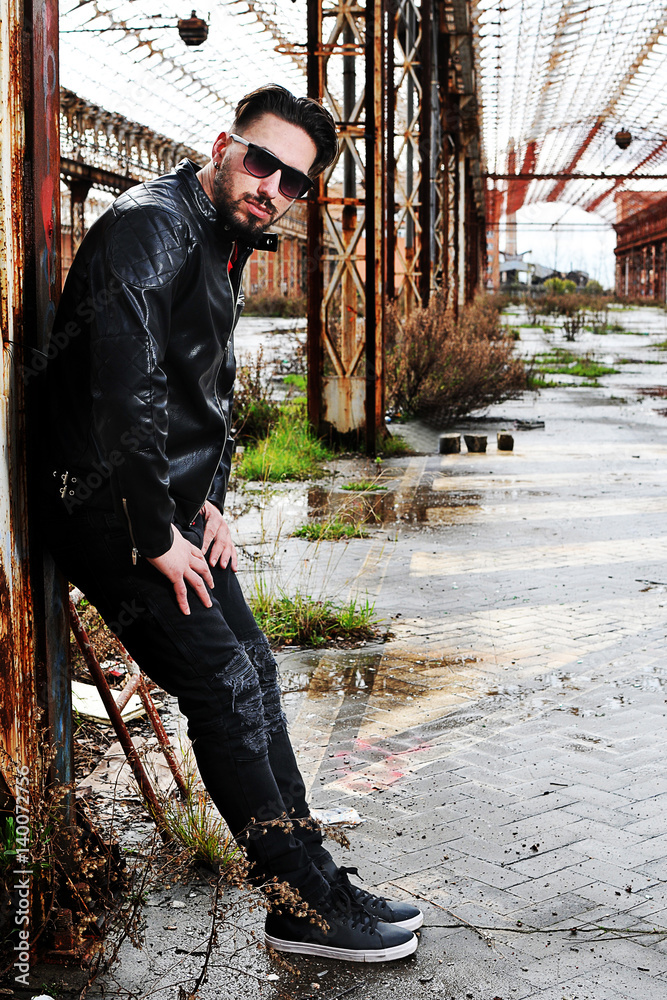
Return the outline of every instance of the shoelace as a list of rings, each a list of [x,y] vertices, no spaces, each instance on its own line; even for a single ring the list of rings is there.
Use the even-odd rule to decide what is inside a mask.
[[[355,897],[355,887],[350,884],[346,877],[339,880],[331,887],[333,900],[332,909],[346,918],[351,924],[369,933],[375,932],[379,917],[368,913]]]

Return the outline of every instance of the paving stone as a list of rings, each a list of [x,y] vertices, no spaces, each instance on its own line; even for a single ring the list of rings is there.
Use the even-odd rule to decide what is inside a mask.
[[[540,851],[533,856],[509,864],[510,870],[535,878],[539,878],[546,875],[560,871],[565,868],[570,868],[581,871],[584,875],[589,874],[584,870],[585,866],[580,863],[580,854],[575,850],[564,847],[544,852]]]
[[[510,465],[494,453],[474,456],[474,468],[454,464],[458,456],[424,456],[395,467],[404,477],[400,504],[428,493],[441,499],[436,520],[398,527],[392,547],[371,541],[348,549],[362,554],[330,572],[332,584],[343,592],[359,568],[379,613],[391,617],[393,637],[383,648],[380,675],[397,683],[390,697],[375,689],[368,697],[310,704],[298,733],[314,741],[309,751],[315,795],[330,804],[353,804],[367,820],[366,830],[350,831],[354,849],[344,857],[384,890],[426,898],[427,921],[419,953],[443,970],[431,983],[417,985],[408,972],[394,971],[405,1000],[427,995],[488,1000],[495,996],[553,1000],[664,1000],[667,995],[667,937],[642,934],[632,943],[625,936],[667,923],[667,814],[665,613],[667,592],[636,581],[660,580],[667,552],[667,446],[661,421],[638,402],[614,408],[602,389],[578,393],[576,408],[554,389],[536,401],[514,401],[511,411],[534,417],[544,405],[549,415],[540,438],[518,433]],[[471,922],[494,927],[496,953],[470,928],[456,930],[448,910]],[[389,996],[380,975],[367,997]],[[447,506],[452,497],[471,495],[464,509]],[[326,751],[350,756],[348,772]],[[537,931],[531,936],[515,934],[516,921]],[[409,658],[420,671],[406,679]]]

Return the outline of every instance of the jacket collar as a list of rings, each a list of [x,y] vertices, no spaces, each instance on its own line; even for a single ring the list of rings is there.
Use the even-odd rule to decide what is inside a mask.
[[[188,188],[200,213],[210,222],[218,225],[218,217],[215,207],[207,195],[197,177],[197,173],[200,168],[198,164],[186,158],[180,161],[175,170],[178,177]],[[239,251],[247,247],[250,252],[254,249],[269,251],[277,251],[278,235],[274,233],[262,233],[253,241],[239,242]]]

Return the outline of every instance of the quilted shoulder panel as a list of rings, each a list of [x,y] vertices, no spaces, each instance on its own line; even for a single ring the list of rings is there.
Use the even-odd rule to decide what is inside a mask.
[[[135,202],[117,215],[110,231],[109,260],[113,271],[122,282],[141,288],[155,288],[169,283],[178,273],[185,262],[192,239],[187,224],[180,216],[151,204],[143,204]]]

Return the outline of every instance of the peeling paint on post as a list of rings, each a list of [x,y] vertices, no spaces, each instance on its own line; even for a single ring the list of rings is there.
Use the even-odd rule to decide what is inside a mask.
[[[35,674],[32,641],[32,596],[29,576],[25,469],[24,396],[19,363],[23,353],[24,315],[25,234],[23,222],[26,199],[24,171],[24,159],[26,142],[23,85],[24,54],[23,7],[21,3],[3,0],[0,10],[0,75],[3,111],[0,122],[0,317],[2,324],[3,353],[0,394],[0,616],[2,665],[0,671],[0,727],[3,750],[0,769],[7,790],[13,797],[15,790],[15,765],[28,766],[35,791],[37,746]]]
[[[60,280],[57,251],[59,242],[59,185],[57,37],[58,8],[55,0],[0,0],[0,91],[3,99],[0,114],[0,318],[3,350],[0,393],[0,806],[11,811],[13,799],[28,825],[23,844],[27,858],[21,862],[31,879],[26,916],[35,934],[44,918],[47,887],[31,869],[29,821],[43,793],[48,759],[41,746],[49,742],[56,747],[55,777],[61,782],[68,769],[62,767],[66,728],[72,724],[63,697],[54,698],[45,666],[45,619],[54,616],[50,593],[45,607],[41,553],[31,546],[28,488],[26,388],[22,368],[32,348],[44,348],[55,308]]]

